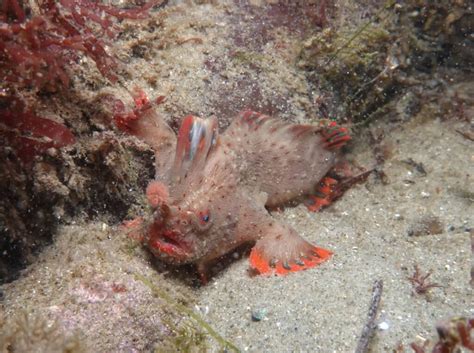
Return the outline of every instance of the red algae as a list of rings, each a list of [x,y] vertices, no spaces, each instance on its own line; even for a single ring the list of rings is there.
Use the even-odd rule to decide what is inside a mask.
[[[153,6],[161,4],[160,0],[149,1],[135,9],[121,9],[88,0],[78,0],[44,1],[39,3],[37,13],[16,0],[5,0],[0,9],[0,77],[2,81],[2,105],[6,107],[0,110],[0,123],[3,127],[0,134],[5,138],[5,142],[14,148],[22,161],[29,162],[37,155],[52,147],[62,147],[74,143],[75,139],[73,133],[64,125],[39,116],[21,100],[19,92],[25,89],[32,89],[36,92],[44,91],[55,92],[61,87],[68,87],[70,83],[70,74],[69,69],[82,53],[92,59],[103,76],[112,82],[117,82],[117,60],[106,51],[107,40],[117,35],[114,21],[125,19],[142,19],[148,17],[148,12]]]
[[[75,143],[75,137],[68,128],[61,124],[49,119],[40,117],[31,112],[18,113],[14,113],[10,111],[2,111],[0,115],[4,124],[13,130],[2,131],[2,135],[5,137],[7,144],[15,148],[18,156],[24,163],[28,163],[32,161],[35,155],[41,154],[50,148],[59,148]]]
[[[0,75],[5,81],[27,86],[32,85],[37,88],[45,86],[58,84],[66,86],[69,82],[69,77],[65,69],[75,57],[74,53],[81,52],[90,57],[96,64],[102,75],[113,82],[118,79],[114,72],[117,66],[116,61],[106,50],[107,41],[103,37],[113,38],[116,34],[113,19],[142,19],[146,17],[150,8],[163,2],[158,0],[150,1],[138,9],[119,9],[88,0],[80,0],[44,1],[39,6],[39,14],[35,14],[28,18],[25,11],[17,0],[7,0],[3,4],[0,14],[0,68]],[[93,24],[100,26],[100,31],[95,30]]]

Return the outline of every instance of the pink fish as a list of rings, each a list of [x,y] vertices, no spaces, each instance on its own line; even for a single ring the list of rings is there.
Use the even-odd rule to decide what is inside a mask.
[[[255,243],[250,255],[250,266],[260,274],[274,273],[281,275],[314,267],[331,257],[331,251],[314,246],[305,240],[290,226],[273,218],[267,210],[310,196],[312,200],[311,210],[317,210],[330,202],[332,189],[337,180],[325,176],[334,166],[339,158],[339,150],[350,138],[345,128],[339,127],[334,123],[324,126],[298,125],[286,123],[252,111],[244,111],[238,115],[226,131],[219,136],[216,118],[206,119],[189,116],[184,119],[178,134],[173,158],[153,136],[157,135],[166,146],[174,146],[173,134],[160,123],[155,134],[150,123],[144,122],[134,133],[150,142],[157,152],[157,179],[151,182],[147,189],[148,200],[154,212],[152,220],[146,227],[145,241],[152,253],[163,261],[175,264],[195,263],[204,282],[210,264],[245,243]]]

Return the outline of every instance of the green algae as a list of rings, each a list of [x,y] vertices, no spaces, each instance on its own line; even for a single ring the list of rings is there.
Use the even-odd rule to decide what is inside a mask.
[[[239,63],[243,65],[253,65],[260,64],[260,65],[266,61],[266,59],[265,55],[259,53],[247,51],[239,50],[237,51],[236,51],[232,57],[232,59]]]
[[[358,122],[367,118],[371,112],[382,106],[389,96],[387,93],[395,83],[391,72],[398,66],[395,58],[390,55],[390,45],[393,41],[393,36],[384,24],[369,22],[357,30],[328,28],[305,41],[298,65],[308,71],[308,80],[321,92],[326,92],[341,103],[333,108],[333,114],[338,114],[337,121],[349,116],[353,122]]]
[[[204,353],[208,351],[207,336],[204,332],[197,330],[194,324],[186,320],[184,320],[178,324],[176,324],[171,320],[163,320],[163,321],[173,334],[170,338],[163,342],[160,342],[160,345],[155,348],[155,353],[170,353],[178,351],[184,353]]]
[[[198,325],[199,329],[208,332],[206,333],[217,341],[224,351],[240,352],[240,350],[231,342],[227,340],[217,333],[211,326],[192,310],[172,298],[168,293],[157,286],[149,279],[136,273],[135,278],[143,283],[151,289],[153,293],[166,302],[180,313],[192,320]],[[193,344],[191,343],[203,344],[202,335],[197,333],[189,325],[180,331],[176,332],[176,337],[174,341],[178,345],[177,348],[183,348],[185,352],[191,352]],[[184,334],[184,336],[179,337],[180,334]],[[180,347],[179,345],[183,345],[185,347]],[[155,352],[163,352],[158,350]]]
[[[371,36],[370,35],[370,31],[368,31],[369,27],[373,27],[374,23],[371,21],[367,21],[364,25],[360,26],[354,34],[348,38],[347,42],[340,46],[329,59],[327,63],[331,63],[343,50],[351,50],[351,45],[356,39],[360,42],[361,39],[363,39],[363,33],[366,32],[369,36],[369,41]],[[392,0],[391,1],[387,1],[385,5],[376,13],[376,16],[379,16],[382,12],[391,8],[396,2]]]

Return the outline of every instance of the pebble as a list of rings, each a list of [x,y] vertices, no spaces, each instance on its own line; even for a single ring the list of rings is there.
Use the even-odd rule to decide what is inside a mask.
[[[267,309],[263,308],[259,309],[257,309],[252,311],[251,315],[252,321],[257,322],[261,321],[261,320],[265,319],[265,318],[267,314]]]

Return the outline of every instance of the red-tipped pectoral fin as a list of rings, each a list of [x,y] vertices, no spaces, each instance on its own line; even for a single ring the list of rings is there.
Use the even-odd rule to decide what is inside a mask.
[[[250,258],[250,266],[260,274],[268,274],[285,275],[291,272],[295,272],[311,268],[327,260],[332,255],[331,251],[314,246],[302,238],[291,228],[285,225],[274,223],[270,228],[268,234],[259,240],[251,251]]]

